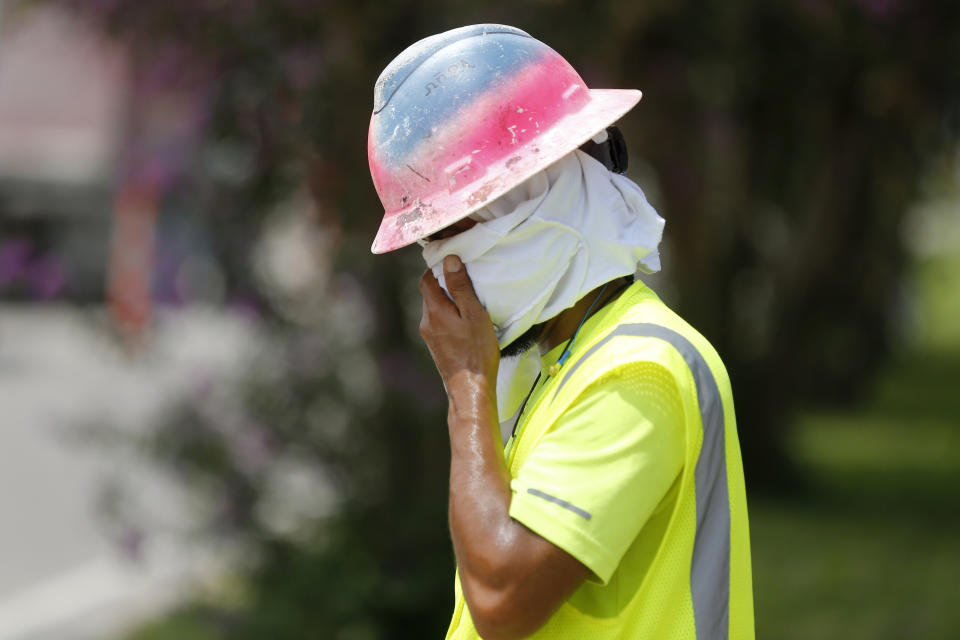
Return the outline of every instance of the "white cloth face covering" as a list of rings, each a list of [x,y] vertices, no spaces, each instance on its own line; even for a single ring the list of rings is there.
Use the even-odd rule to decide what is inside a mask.
[[[665,222],[648,203],[641,189],[632,180],[609,171],[600,163],[582,151],[573,152],[473,214],[481,223],[450,238],[426,242],[422,255],[445,291],[442,262],[447,255],[459,255],[467,270],[479,299],[490,315],[502,349],[532,326],[551,318],[570,307],[593,289],[619,276],[632,275],[639,270],[650,273],[660,270],[658,247]]]
[[[620,276],[631,275],[639,271],[650,273],[660,270],[658,247],[665,222],[647,201],[640,187],[624,176],[611,172],[598,161],[577,149],[471,215],[478,224],[450,238],[425,242],[422,256],[446,292],[442,262],[447,255],[457,255],[465,265],[479,299],[491,317],[501,350],[535,324],[548,320],[574,305],[591,290]]]

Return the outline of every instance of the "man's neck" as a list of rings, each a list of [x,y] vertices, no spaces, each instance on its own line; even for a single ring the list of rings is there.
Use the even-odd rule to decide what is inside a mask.
[[[607,291],[603,291],[603,285],[596,288],[584,296],[572,307],[565,310],[547,322],[541,338],[538,342],[538,347],[542,356],[552,349],[573,337],[578,327],[585,317],[592,304],[597,302],[590,314],[596,313],[607,303],[622,294],[625,288],[620,285],[621,280],[610,281]],[[603,297],[598,299],[602,292]]]

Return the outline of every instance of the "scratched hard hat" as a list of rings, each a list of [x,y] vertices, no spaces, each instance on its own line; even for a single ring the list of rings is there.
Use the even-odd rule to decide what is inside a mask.
[[[642,98],[639,90],[589,89],[571,65],[551,48],[517,28],[492,23],[459,28],[423,39],[406,49],[385,68],[376,84],[368,140],[368,158],[373,182],[386,212],[371,249],[381,254],[411,244],[469,215],[569,153],[628,112]]]

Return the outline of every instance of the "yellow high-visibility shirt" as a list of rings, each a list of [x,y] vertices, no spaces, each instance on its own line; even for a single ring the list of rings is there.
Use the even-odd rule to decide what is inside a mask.
[[[562,344],[543,357],[541,381],[531,395],[514,437],[507,443],[507,461],[512,478],[510,516],[581,561],[593,574],[532,638],[542,639],[752,639],[754,635],[749,540],[743,476],[729,381],[720,358],[705,339],[669,309],[639,281],[584,324],[562,369],[554,377],[546,374],[565,348]],[[447,639],[478,639],[457,577],[456,604]]]

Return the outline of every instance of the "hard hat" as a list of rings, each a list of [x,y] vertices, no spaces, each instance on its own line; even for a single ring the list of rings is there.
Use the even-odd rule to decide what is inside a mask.
[[[375,253],[389,252],[428,236],[471,214],[575,149],[629,111],[642,98],[639,90],[590,89],[567,61],[548,46],[516,28],[490,23],[459,28],[423,39],[407,48],[384,69],[376,84],[368,140],[368,159],[374,184],[386,212],[371,249]]]

